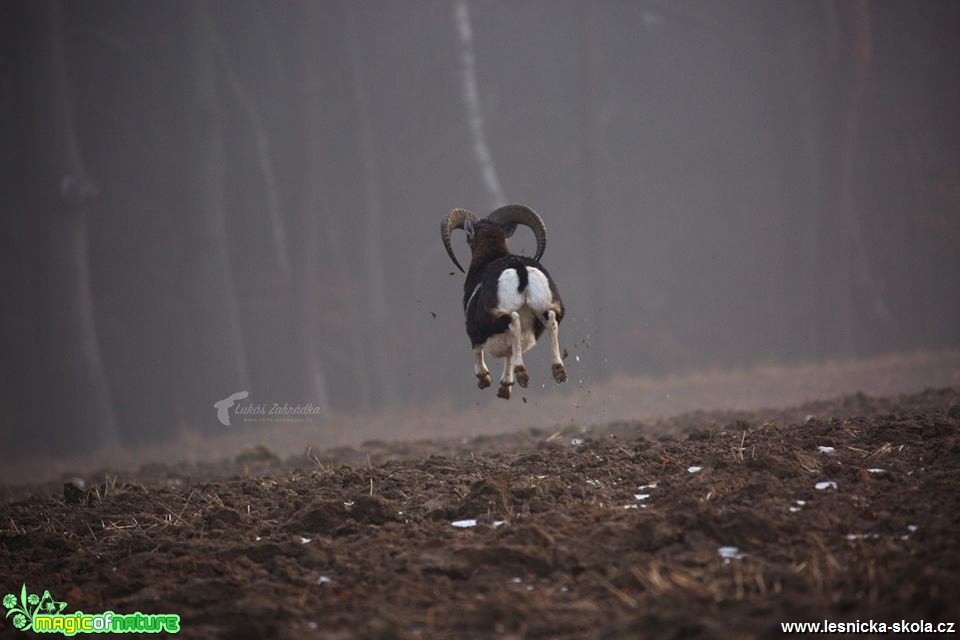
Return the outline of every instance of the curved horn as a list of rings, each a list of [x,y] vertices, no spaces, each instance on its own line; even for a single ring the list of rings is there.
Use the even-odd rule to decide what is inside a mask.
[[[472,224],[477,221],[477,216],[468,210],[456,208],[452,210],[441,223],[441,237],[445,248],[450,258],[462,273],[464,270],[458,261],[452,248],[450,237],[451,232],[455,229],[463,229],[465,220],[469,220]]]
[[[537,241],[536,260],[541,260],[546,247],[547,239],[546,227],[541,217],[534,211],[527,206],[516,204],[511,204],[497,209],[487,216],[486,219],[499,224],[504,227],[508,237],[513,233],[517,224],[528,226],[534,233]]]

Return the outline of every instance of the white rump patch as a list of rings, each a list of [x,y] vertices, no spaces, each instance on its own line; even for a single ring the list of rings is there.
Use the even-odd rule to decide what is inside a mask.
[[[523,295],[518,291],[519,281],[518,275],[515,269],[512,268],[503,270],[498,279],[498,286],[497,288],[499,309],[508,313],[519,310],[523,306],[524,302]]]
[[[518,291],[519,283],[519,276],[515,268],[505,269],[498,278],[497,285],[498,306],[494,313],[498,315],[507,315],[516,312],[520,317],[521,352],[526,352],[536,344],[534,332],[535,320],[548,310],[553,309],[554,302],[547,276],[540,270],[534,267],[527,266],[527,285],[523,292]],[[484,347],[495,357],[506,357],[512,353],[512,339],[509,331],[489,337]]]
[[[537,268],[528,266],[526,267],[528,275],[528,285],[525,294],[527,304],[531,307],[534,312],[539,315],[551,308],[553,304],[552,294],[550,290],[549,282],[545,274]]]
[[[500,310],[507,313],[521,310],[525,305],[537,316],[554,307],[549,281],[542,271],[534,267],[527,266],[527,286],[523,292],[518,291],[519,279],[516,269],[505,269],[498,278],[498,305]]]

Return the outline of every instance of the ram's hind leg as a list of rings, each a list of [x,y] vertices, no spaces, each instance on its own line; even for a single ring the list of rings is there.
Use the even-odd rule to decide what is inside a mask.
[[[553,362],[552,367],[552,373],[554,380],[558,383],[566,382],[567,376],[559,348],[559,324],[556,318],[556,313],[552,310],[546,311],[546,325],[550,336]]]
[[[511,334],[513,372],[517,383],[523,388],[528,387],[529,377],[523,361],[522,334],[522,326],[520,316],[516,311],[512,313],[510,328]]]
[[[500,381],[500,385],[497,394],[498,398],[510,399],[512,388],[514,382],[513,369],[513,361],[512,354],[508,354],[504,359],[504,369]]]
[[[474,348],[475,362],[475,376],[476,374],[478,388],[483,389],[488,387],[491,385],[492,379],[491,375],[485,363],[483,348],[483,344]]]

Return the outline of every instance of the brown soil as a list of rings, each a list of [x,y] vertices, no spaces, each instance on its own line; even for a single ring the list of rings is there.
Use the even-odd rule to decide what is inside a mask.
[[[648,424],[623,422],[587,429],[538,430],[468,440],[379,443],[314,453],[310,459],[282,460],[265,449],[253,449],[224,464],[148,466],[135,473],[67,485],[34,487],[30,496],[0,503],[0,590],[48,590],[69,604],[67,610],[179,613],[184,637],[480,638],[498,634],[516,637],[779,637],[781,621],[858,620],[960,621],[960,388],[885,399],[856,395],[779,411],[696,413]],[[723,559],[718,549],[736,546],[736,558]],[[458,529],[451,522],[472,519],[477,526]],[[835,481],[836,489],[816,490],[817,482]],[[15,637],[7,619],[0,632]]]
[[[682,372],[665,377],[616,377],[599,383],[583,379],[573,355],[565,362],[571,380],[559,386],[550,382],[548,363],[536,366],[530,361],[531,389],[515,389],[512,401],[498,400],[494,388],[483,391],[475,389],[471,366],[462,384],[470,390],[472,401],[463,408],[445,402],[330,416],[302,421],[272,423],[235,421],[233,426],[201,436],[201,427],[182,425],[176,432],[155,435],[160,442],[140,445],[125,443],[91,452],[53,453],[42,450],[14,454],[15,447],[0,440],[0,498],[23,495],[12,486],[73,477],[98,468],[125,474],[151,462],[203,463],[236,457],[251,447],[264,443],[278,456],[302,455],[310,444],[315,451],[355,446],[377,438],[394,441],[429,440],[508,434],[531,428],[552,429],[556,426],[597,426],[617,422],[657,424],[659,418],[703,409],[748,411],[796,405],[858,391],[885,397],[931,388],[960,387],[960,350],[938,352],[896,353],[873,357],[802,364],[758,365],[747,368]],[[667,433],[677,425],[670,423],[662,430],[641,432],[649,436]],[[211,398],[208,420],[216,420]],[[259,397],[258,401],[283,400]],[[574,354],[584,347],[573,345]]]

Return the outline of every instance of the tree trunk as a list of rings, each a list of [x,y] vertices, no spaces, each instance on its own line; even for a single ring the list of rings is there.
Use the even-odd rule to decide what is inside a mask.
[[[191,294],[193,351],[185,354],[185,361],[194,380],[190,390],[190,413],[200,427],[212,431],[220,429],[212,407],[214,403],[233,393],[248,389],[248,371],[230,259],[224,204],[224,163],[220,102],[214,45],[215,33],[209,3],[198,0],[186,5],[189,21],[187,51],[191,82],[188,88],[187,173],[183,176],[186,184],[185,228],[196,229],[189,238],[187,285]]]
[[[787,361],[812,357],[818,331],[818,287],[815,280],[816,264],[812,250],[818,239],[814,235],[814,222],[818,208],[818,172],[820,133],[816,97],[821,68],[817,56],[821,49],[819,39],[819,14],[813,5],[791,5],[783,8],[770,3],[766,5],[765,42],[774,54],[767,61],[765,81],[770,103],[767,125],[772,134],[771,155],[775,158],[779,177],[781,246],[780,255],[780,287],[773,311],[778,315],[780,359]]]
[[[261,109],[254,96],[243,81],[223,40],[215,26],[211,30],[214,48],[230,90],[247,119],[254,142],[258,166],[263,184],[266,212],[270,225],[276,272],[281,285],[287,292],[292,277],[286,232],[283,219],[280,195],[276,177],[269,133]]]
[[[362,285],[365,289],[365,310],[372,326],[366,346],[368,373],[381,401],[380,405],[389,406],[399,399],[395,353],[385,337],[390,335],[389,326],[390,320],[384,267],[382,259],[383,245],[381,237],[384,220],[381,198],[381,186],[368,89],[365,66],[362,57],[363,47],[356,14],[356,4],[348,2],[343,4],[348,52],[356,110],[358,152],[363,180],[363,220],[362,233],[365,280]]]
[[[507,202],[486,137],[482,105],[476,73],[476,60],[471,19],[467,0],[457,0],[454,6],[454,13],[460,49],[462,93],[467,123],[471,133],[473,153],[481,172],[488,199],[488,204],[490,211],[506,204]]]
[[[35,402],[35,427],[24,430],[47,450],[86,450],[116,442],[117,435],[112,403],[98,339],[88,260],[87,216],[99,192],[85,172],[76,132],[69,80],[62,6],[54,0],[38,0],[25,3],[29,25],[26,29],[31,71],[28,89],[34,121],[32,135],[37,170],[29,186],[28,204],[39,214],[36,283],[36,335],[40,357]]]
[[[856,208],[854,174],[861,102],[871,51],[869,8],[864,0],[843,0],[826,5],[827,54],[824,58],[823,126],[821,133],[821,206],[818,213],[819,227],[818,286],[827,295],[821,301],[819,356],[856,354],[861,341],[854,328],[866,316],[877,320],[883,318],[886,310],[870,272]]]
[[[580,183],[583,252],[586,272],[591,275],[584,300],[584,308],[579,312],[586,328],[590,348],[585,352],[590,357],[585,363],[586,374],[595,378],[605,375],[608,369],[606,351],[604,347],[607,337],[605,322],[608,312],[604,309],[606,276],[602,258],[605,252],[601,244],[602,216],[597,187],[597,165],[599,157],[599,127],[596,116],[598,101],[596,49],[596,9],[590,0],[581,0],[579,7],[580,51],[581,59],[579,85],[582,99],[580,113],[579,142],[581,162]]]
[[[320,289],[317,275],[322,272],[320,245],[336,233],[332,229],[332,213],[327,196],[328,182],[322,155],[328,149],[322,127],[325,110],[322,96],[323,86],[318,68],[322,68],[323,53],[319,45],[323,34],[320,5],[305,5],[300,44],[300,61],[296,70],[299,108],[305,152],[301,160],[303,171],[301,202],[301,247],[296,272],[296,321],[297,333],[305,355],[304,370],[308,391],[312,401],[318,402],[326,415],[330,410],[330,394],[326,370],[320,352]],[[335,258],[337,264],[342,267],[342,261]],[[354,339],[355,348],[362,346]],[[340,246],[335,239],[333,245]]]

